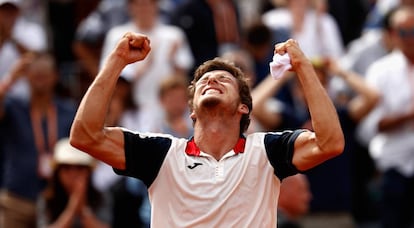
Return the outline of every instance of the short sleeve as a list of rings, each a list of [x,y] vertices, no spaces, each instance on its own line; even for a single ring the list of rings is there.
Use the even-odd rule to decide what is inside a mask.
[[[124,131],[124,135],[125,147],[124,145],[126,164],[126,170],[114,169],[115,173],[122,175],[134,177],[142,180],[148,188],[156,178],[167,153],[172,143],[172,139],[158,135],[152,134],[147,134],[133,133],[128,131]]]
[[[264,142],[266,151],[269,161],[274,168],[274,172],[277,177],[282,180],[284,178],[298,173],[300,171],[293,165],[292,161],[294,150],[294,143],[296,139],[300,134],[307,130],[297,130],[293,131],[286,131],[274,133],[268,133],[265,135]]]

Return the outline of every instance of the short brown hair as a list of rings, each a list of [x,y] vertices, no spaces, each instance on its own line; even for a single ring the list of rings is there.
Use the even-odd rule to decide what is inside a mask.
[[[249,111],[247,114],[243,114],[240,123],[240,134],[244,133],[247,129],[250,123],[250,114],[252,110],[252,99],[249,86],[246,78],[243,72],[237,67],[232,63],[225,60],[217,57],[217,58],[205,62],[197,68],[194,74],[194,78],[191,82],[189,86],[189,104],[190,110],[193,110],[193,101],[195,90],[195,84],[205,73],[217,70],[223,70],[228,72],[236,78],[238,84],[239,90],[239,96],[241,103],[247,105]]]

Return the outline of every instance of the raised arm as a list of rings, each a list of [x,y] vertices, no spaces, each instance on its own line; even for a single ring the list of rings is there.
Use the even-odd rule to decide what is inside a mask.
[[[352,71],[348,71],[341,68],[335,60],[331,59],[328,64],[328,68],[331,73],[336,76],[342,78],[345,82],[356,94],[350,101],[348,105],[349,113],[352,119],[357,123],[362,119],[376,106],[380,99],[380,93],[374,88],[366,83],[362,76]]]
[[[304,171],[313,167],[325,161],[342,153],[344,146],[344,138],[336,110],[325,89],[320,82],[311,63],[302,52],[297,42],[291,39],[283,43],[280,43],[275,46],[275,52],[281,54],[288,53],[291,59],[292,70],[296,72],[304,94],[308,107],[314,132],[305,132],[299,135],[295,143],[293,162],[297,169]]]
[[[105,63],[83,98],[80,105],[71,128],[70,141],[73,146],[110,165],[115,168],[121,169],[125,169],[124,140],[122,130],[119,128],[104,127],[105,118],[111,98],[115,88],[117,80],[123,68],[128,64],[144,59],[150,51],[150,41],[146,36],[134,33],[126,33],[120,40],[117,45],[107,58]]]

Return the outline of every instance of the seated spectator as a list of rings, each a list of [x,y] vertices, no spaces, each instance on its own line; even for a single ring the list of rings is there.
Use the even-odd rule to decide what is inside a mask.
[[[68,139],[64,138],[56,143],[53,159],[53,174],[44,193],[39,200],[39,227],[109,227],[101,216],[105,208],[101,195],[93,186],[91,180],[91,175],[93,171],[95,161],[91,156],[71,146]]]
[[[73,119],[76,111],[76,106],[71,100],[63,99],[55,93],[58,79],[58,75],[54,59],[49,53],[40,53],[38,54],[26,54],[13,66],[11,72],[0,81],[0,132],[1,140],[0,149],[3,153],[1,162],[4,169],[0,174],[2,178],[0,197],[0,227],[34,227],[36,223],[36,200],[46,185],[47,180],[51,174],[50,161],[55,143],[61,138],[68,137]],[[6,95],[18,79],[26,79],[30,89],[30,100],[24,99]]]

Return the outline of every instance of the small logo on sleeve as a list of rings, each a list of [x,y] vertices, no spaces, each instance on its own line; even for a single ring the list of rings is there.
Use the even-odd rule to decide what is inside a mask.
[[[204,165],[201,163],[196,163],[198,162],[194,163],[193,165],[190,165],[186,166],[190,169],[193,169],[197,167],[197,166]]]

